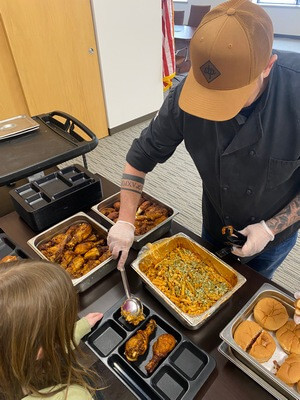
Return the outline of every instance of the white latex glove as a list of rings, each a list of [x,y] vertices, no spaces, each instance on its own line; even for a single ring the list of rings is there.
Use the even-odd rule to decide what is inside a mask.
[[[239,257],[248,257],[256,254],[261,252],[270,241],[274,240],[274,236],[272,232],[266,224],[264,220],[259,223],[249,225],[245,228],[239,232],[247,237],[247,241],[242,248],[237,248],[233,246],[232,253]]]
[[[121,251],[121,255],[117,267],[119,269],[123,267],[126,261],[130,247],[131,247],[134,240],[134,236],[135,226],[129,222],[118,220],[116,223],[109,231],[107,239],[107,243],[114,259],[118,258],[118,256]]]
[[[300,324],[300,315],[296,315],[296,312],[294,315],[294,320],[296,324]],[[300,299],[300,291],[299,291],[295,293],[294,296],[296,299]],[[298,306],[297,309],[299,309]]]

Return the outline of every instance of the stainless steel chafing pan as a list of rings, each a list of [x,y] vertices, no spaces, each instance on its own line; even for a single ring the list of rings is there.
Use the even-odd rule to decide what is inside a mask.
[[[241,360],[237,356],[235,351],[225,342],[221,342],[218,348],[218,351],[234,364],[239,368],[262,387],[274,396],[278,400],[287,400],[287,397],[282,394],[264,379],[250,368]]]
[[[270,369],[266,367],[266,363],[262,364],[257,361],[246,352],[240,348],[233,338],[235,330],[240,323],[247,319],[251,319],[254,308],[258,301],[266,297],[271,297],[281,302],[286,308],[291,319],[294,313],[294,299],[272,285],[267,283],[265,283],[245,305],[226,327],[220,332],[220,336],[233,350],[236,358],[237,358],[245,365],[266,381],[270,385],[285,396],[288,399],[299,399],[299,395],[294,388],[287,385],[279,379],[276,376]],[[276,354],[285,354],[278,344],[277,349],[274,354],[276,359]]]
[[[144,234],[142,235],[136,235],[134,239],[133,246],[131,246],[135,249],[141,249],[146,243],[155,241],[161,237],[170,230],[172,220],[179,212],[173,208],[165,203],[155,198],[150,195],[143,192],[142,196],[145,200],[149,200],[154,202],[160,205],[165,207],[168,211],[168,218]],[[102,209],[102,208],[111,206],[111,205],[120,200],[120,191],[102,201],[98,204],[92,207],[92,210],[96,213],[111,226],[113,226],[114,222],[98,210]]]
[[[202,260],[207,260],[216,270],[222,277],[232,284],[232,289],[227,292],[206,311],[196,316],[192,316],[184,312],[178,307],[155,285],[151,281],[141,270],[139,266],[141,262],[147,262],[147,256],[151,262],[151,244],[149,252],[141,250],[138,257],[131,265],[134,270],[138,273],[148,289],[183,325],[192,330],[198,329],[207,319],[219,309],[221,305],[225,302],[246,282],[246,278],[240,274],[227,264],[221,260],[212,253],[183,233],[179,233],[171,237],[154,244],[157,253],[162,260],[169,252],[176,248],[179,244],[184,247],[201,256]]]
[[[60,233],[64,233],[71,225],[86,222],[90,224],[95,232],[96,232],[102,237],[107,237],[107,229],[84,213],[80,212],[57,224],[34,237],[27,242],[30,247],[43,259],[47,259],[39,249],[40,245],[50,240],[54,236]],[[116,267],[117,260],[115,260],[111,257],[110,257],[79,278],[71,279],[78,292],[83,292],[110,272]]]

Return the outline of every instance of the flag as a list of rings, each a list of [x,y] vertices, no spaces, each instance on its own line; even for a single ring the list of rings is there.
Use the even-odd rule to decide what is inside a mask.
[[[175,59],[174,38],[173,5],[173,0],[162,0],[162,32],[163,36],[162,47],[163,69],[163,78],[164,90],[169,89],[172,85],[172,79],[174,78],[176,69],[175,68]]]

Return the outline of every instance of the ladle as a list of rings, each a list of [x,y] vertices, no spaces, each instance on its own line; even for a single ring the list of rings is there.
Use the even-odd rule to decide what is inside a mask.
[[[132,296],[130,292],[129,285],[126,272],[124,266],[123,266],[119,268],[119,269],[122,279],[125,292],[127,298],[122,305],[121,308],[124,312],[128,313],[134,316],[136,316],[140,315],[143,311],[143,309],[142,304],[138,298]]]

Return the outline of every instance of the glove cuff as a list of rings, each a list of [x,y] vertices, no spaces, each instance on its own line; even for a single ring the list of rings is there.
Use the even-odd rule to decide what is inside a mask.
[[[270,228],[269,228],[264,220],[263,220],[261,221],[260,222],[260,223],[268,234],[269,234],[271,238],[270,241],[273,241],[275,237],[273,233]]]
[[[121,223],[130,225],[133,229],[134,230],[135,230],[135,226],[131,223],[126,221],[120,220],[119,220],[115,223]]]

